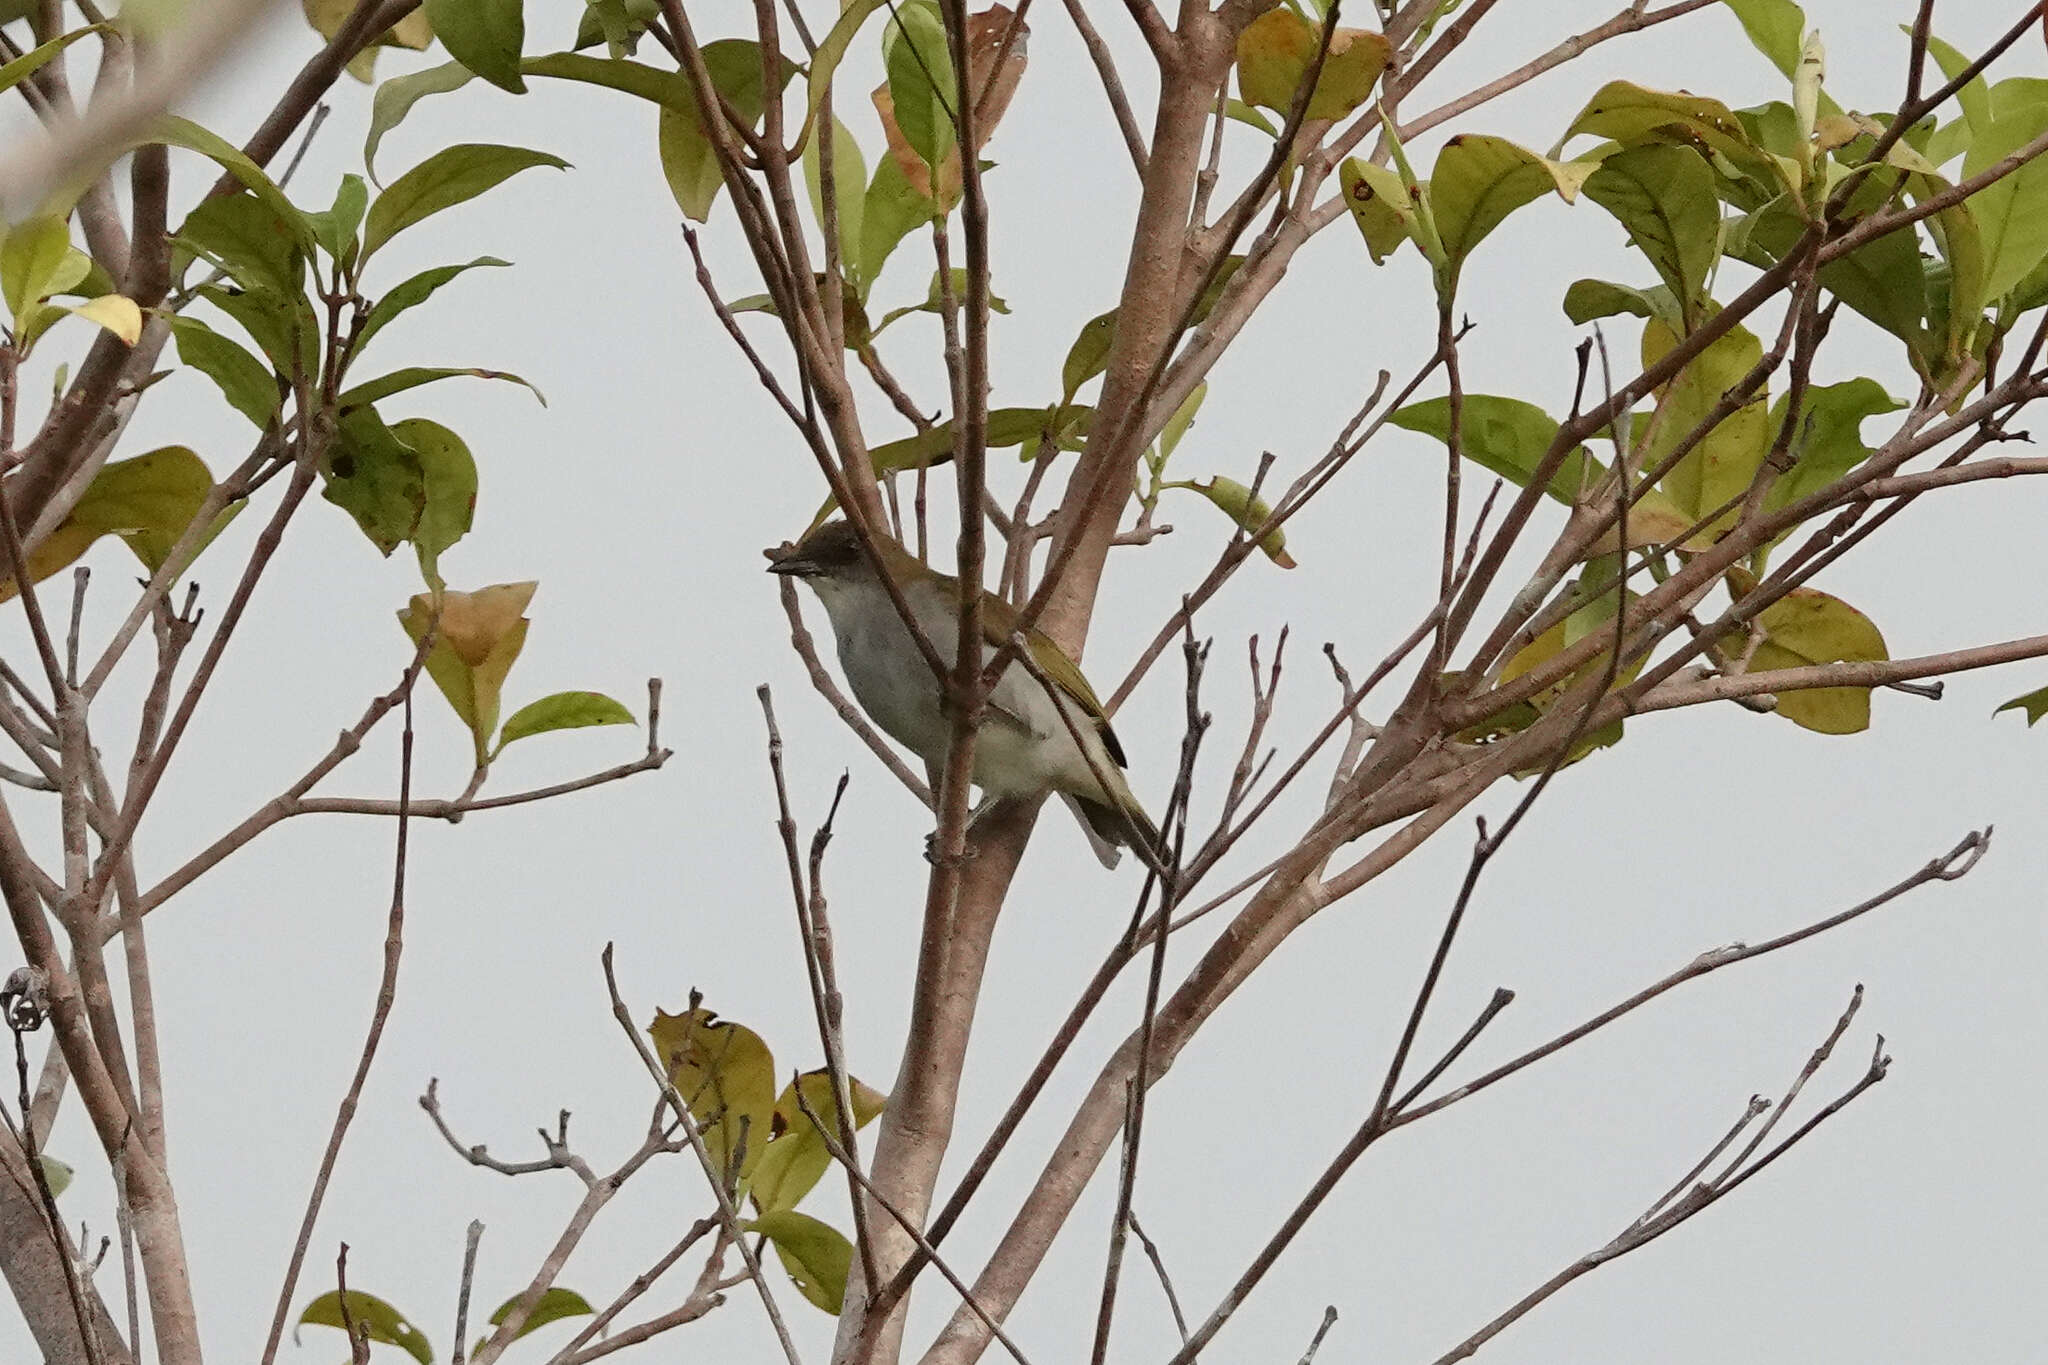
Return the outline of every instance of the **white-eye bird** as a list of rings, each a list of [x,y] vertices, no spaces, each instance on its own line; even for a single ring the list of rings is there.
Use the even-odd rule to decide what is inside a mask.
[[[1158,832],[1124,779],[1125,756],[1097,697],[1075,663],[1049,637],[1034,629],[1025,636],[1035,671],[1012,661],[992,688],[975,744],[972,779],[985,795],[976,815],[997,801],[1058,793],[1078,817],[1097,856],[1106,867],[1115,867],[1123,847],[1133,848],[1149,863],[1157,860]],[[825,607],[836,638],[837,654],[856,700],[880,729],[921,757],[934,775],[946,759],[951,728],[938,681],[851,524],[835,517],[771,563],[768,571],[806,581]],[[900,590],[922,634],[949,667],[958,654],[958,582],[920,562],[885,533],[873,535],[877,555]],[[1010,604],[984,590],[981,603],[984,664],[1017,631],[1018,613]]]

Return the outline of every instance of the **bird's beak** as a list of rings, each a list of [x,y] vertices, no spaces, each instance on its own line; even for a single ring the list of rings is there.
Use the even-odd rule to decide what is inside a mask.
[[[797,551],[793,551],[767,565],[767,571],[773,574],[802,578],[820,576],[826,571],[818,562]]]

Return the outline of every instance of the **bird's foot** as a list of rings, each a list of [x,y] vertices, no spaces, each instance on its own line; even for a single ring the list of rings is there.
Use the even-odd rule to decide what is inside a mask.
[[[945,860],[938,846],[937,830],[927,834],[924,843],[924,858],[927,863],[935,867],[941,866]],[[971,825],[963,842],[960,862],[970,861],[977,856],[978,851],[972,836]]]

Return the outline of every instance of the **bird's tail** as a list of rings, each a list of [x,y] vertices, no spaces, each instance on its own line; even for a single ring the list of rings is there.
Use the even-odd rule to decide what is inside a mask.
[[[1107,868],[1114,868],[1120,859],[1122,847],[1132,848],[1148,866],[1159,869],[1165,864],[1157,829],[1136,798],[1122,781],[1119,773],[1111,776],[1117,789],[1110,794],[1118,804],[1065,792],[1060,795],[1078,819],[1098,860]]]

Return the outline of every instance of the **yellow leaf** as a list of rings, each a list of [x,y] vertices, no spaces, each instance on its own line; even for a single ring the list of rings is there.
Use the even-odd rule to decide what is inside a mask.
[[[67,307],[70,313],[98,324],[132,346],[139,340],[142,323],[141,311],[133,301],[119,294],[101,295],[81,305]]]
[[[734,1170],[744,1180],[769,1145],[775,1117],[775,1069],[772,1054],[757,1034],[700,1006],[695,995],[685,1013],[672,1015],[658,1009],[647,1031],[677,1091],[703,1128],[703,1137],[714,1163],[723,1173]]]
[[[1237,44],[1237,67],[1241,93],[1245,103],[1286,113],[1291,110],[1297,90],[1313,64],[1320,39],[1320,27],[1285,8],[1276,8],[1259,17],[1240,34]],[[1339,28],[1332,34],[1325,62],[1304,116],[1311,121],[1343,118],[1365,102],[1386,65],[1392,47],[1383,35],[1367,30]]]

